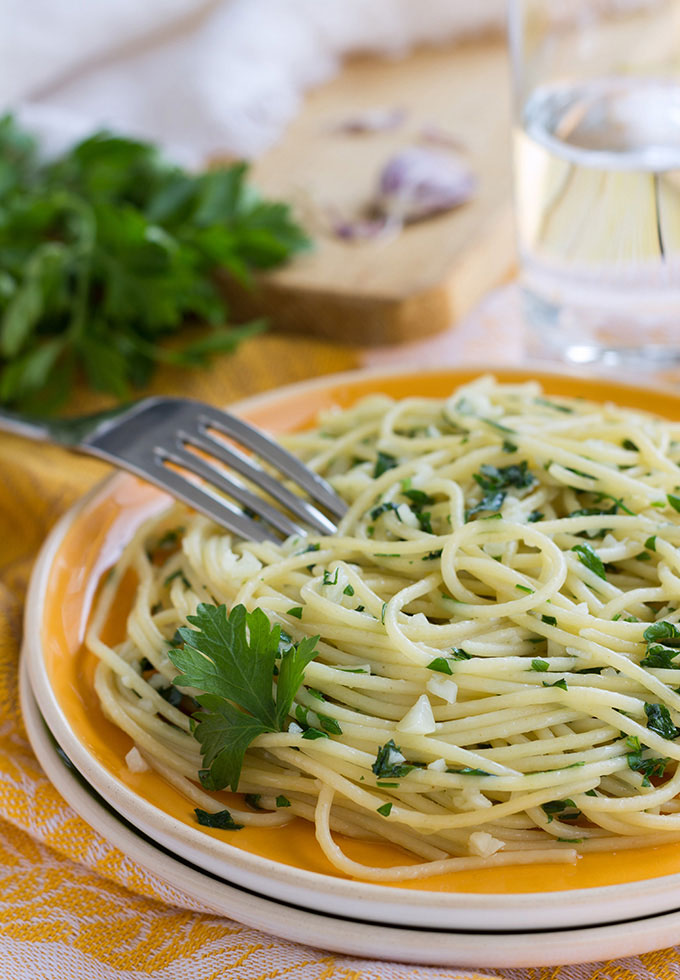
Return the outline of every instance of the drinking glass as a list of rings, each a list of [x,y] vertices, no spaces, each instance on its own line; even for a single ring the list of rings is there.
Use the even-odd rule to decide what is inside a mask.
[[[680,359],[680,0],[510,0],[509,31],[515,98],[514,161],[516,218],[521,269],[521,288],[525,317],[541,345],[575,362],[655,368]]]

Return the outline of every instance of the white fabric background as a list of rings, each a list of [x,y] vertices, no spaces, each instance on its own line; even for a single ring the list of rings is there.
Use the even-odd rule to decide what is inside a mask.
[[[347,53],[372,51],[397,56],[418,43],[435,42],[503,26],[505,0],[0,0],[0,108],[21,108],[22,120],[38,129],[56,152],[65,144],[101,125],[158,140],[187,163],[198,162],[217,149],[249,157],[266,150],[296,111],[305,90],[333,76]]]

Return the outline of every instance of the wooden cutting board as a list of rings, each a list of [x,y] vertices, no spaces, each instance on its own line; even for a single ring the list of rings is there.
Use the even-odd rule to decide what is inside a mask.
[[[312,92],[278,144],[253,166],[253,179],[263,192],[292,202],[314,241],[314,249],[285,268],[263,278],[254,296],[232,296],[232,304],[240,315],[266,313],[277,327],[364,344],[380,344],[414,339],[446,328],[510,273],[514,262],[514,236],[511,208],[510,118],[509,73],[505,44],[498,38],[421,50],[405,58],[390,60],[362,57],[347,63],[338,78]],[[395,151],[420,143],[422,131],[434,127],[454,138],[479,181],[475,199],[451,212],[409,226],[394,237],[351,242],[339,240],[332,231],[331,213],[350,216],[358,212],[371,195],[382,166]],[[401,125],[389,131],[358,134],[343,133],[338,125],[358,112],[376,107],[402,107],[406,114]]]

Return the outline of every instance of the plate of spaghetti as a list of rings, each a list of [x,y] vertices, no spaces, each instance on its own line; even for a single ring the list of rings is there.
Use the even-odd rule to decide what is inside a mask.
[[[270,431],[336,488],[349,507],[335,534],[300,533],[282,542],[244,542],[128,475],[117,473],[66,516],[48,540],[34,573],[27,609],[25,651],[30,685],[48,726],[88,783],[132,825],[206,872],[271,899],[393,927],[470,930],[487,934],[604,926],[676,912],[680,861],[680,398],[667,392],[529,370],[484,374],[471,370],[346,374],[284,389],[236,406],[236,411]]]

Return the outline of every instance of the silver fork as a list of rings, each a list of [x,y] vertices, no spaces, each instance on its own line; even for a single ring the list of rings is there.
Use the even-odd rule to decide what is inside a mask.
[[[348,508],[329,484],[265,434],[235,416],[194,400],[182,398],[152,397],[106,412],[77,418],[49,420],[30,419],[0,409],[0,429],[35,440],[50,442],[97,457],[146,479],[245,539],[261,541],[307,533],[305,527],[328,535],[337,528],[333,519],[341,518]],[[291,491],[257,462],[255,455],[303,490],[312,502]],[[279,503],[276,507],[226,470],[230,468]],[[244,446],[249,455],[232,445]]]

